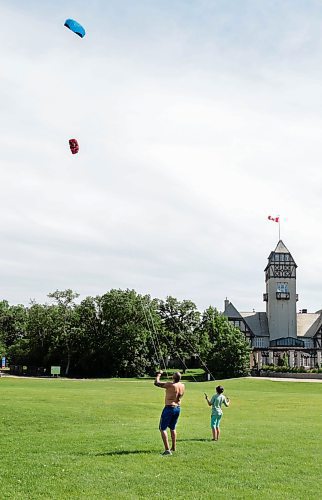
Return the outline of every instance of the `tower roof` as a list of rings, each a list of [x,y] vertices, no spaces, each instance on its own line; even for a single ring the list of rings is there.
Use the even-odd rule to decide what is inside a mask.
[[[285,245],[282,240],[279,240],[275,249],[275,250],[271,251],[271,252],[268,258],[268,263],[265,269],[265,273],[272,265],[278,265],[282,264],[287,261],[289,265],[290,264],[296,267],[297,269],[297,266],[291,254]],[[284,255],[290,256],[284,259]]]
[[[280,240],[279,241],[274,251],[274,253],[286,253],[290,254],[289,250],[287,248],[283,242],[284,241]]]

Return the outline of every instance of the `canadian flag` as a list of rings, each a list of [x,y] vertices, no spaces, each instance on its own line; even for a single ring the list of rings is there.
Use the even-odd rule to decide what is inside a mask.
[[[272,217],[270,214],[268,217],[268,221],[269,220],[279,223],[279,217]]]

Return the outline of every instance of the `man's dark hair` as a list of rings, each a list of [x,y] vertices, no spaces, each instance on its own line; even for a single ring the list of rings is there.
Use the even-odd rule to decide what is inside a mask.
[[[175,382],[179,382],[181,379],[181,373],[179,372],[177,372],[173,374],[173,378]]]
[[[220,394],[224,392],[224,390],[223,386],[220,386],[220,385],[216,387],[216,390],[218,394]]]

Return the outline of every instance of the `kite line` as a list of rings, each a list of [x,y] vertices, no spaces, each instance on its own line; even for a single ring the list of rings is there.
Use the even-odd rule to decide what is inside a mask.
[[[144,315],[147,326],[150,334],[156,358],[159,366],[161,366],[161,361],[168,379],[168,375],[166,363],[162,353],[161,344],[158,334],[149,305],[146,305],[147,309],[146,309],[141,296],[139,295],[140,300]],[[197,352],[190,342],[183,333],[181,329],[179,334],[182,338],[189,346],[191,348],[191,352],[196,354],[201,364],[207,373],[211,376],[212,380],[216,380],[213,374],[210,370],[207,365],[202,359],[199,352]],[[164,339],[169,348],[170,352],[174,354],[176,358],[178,358],[185,370],[189,370],[184,360],[171,344],[165,336]],[[199,382],[192,374],[191,376],[195,382]]]

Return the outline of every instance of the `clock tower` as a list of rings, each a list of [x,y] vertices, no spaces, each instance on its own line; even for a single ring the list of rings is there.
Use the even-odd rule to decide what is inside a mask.
[[[266,291],[264,295],[264,301],[266,301],[266,309],[270,339],[270,343],[279,339],[279,345],[288,345],[289,341],[297,338],[296,303],[298,299],[296,292],[296,270],[297,266],[291,254],[282,241],[280,239],[274,251],[271,252],[268,258],[268,263],[265,269]]]

